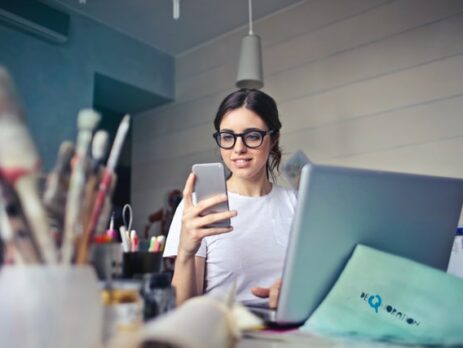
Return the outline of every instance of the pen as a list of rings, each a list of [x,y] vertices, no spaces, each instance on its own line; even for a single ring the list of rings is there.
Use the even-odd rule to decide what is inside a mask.
[[[119,227],[119,230],[122,243],[121,244],[123,252],[128,252],[130,251],[129,242],[126,236],[126,229],[123,225]]]
[[[156,237],[154,236],[153,235],[150,239],[150,242],[148,250],[150,252],[154,252],[155,250]]]
[[[165,243],[165,237],[164,235],[160,235],[158,236],[157,236],[156,240],[159,246],[158,245],[158,250],[159,252],[163,252]]]
[[[114,213],[112,213],[111,216],[109,229],[106,231],[106,235],[113,240],[114,240],[116,236],[115,237],[114,222]]]
[[[131,245],[131,251],[134,252],[139,250],[139,239],[137,234],[135,230],[132,230],[130,235]]]

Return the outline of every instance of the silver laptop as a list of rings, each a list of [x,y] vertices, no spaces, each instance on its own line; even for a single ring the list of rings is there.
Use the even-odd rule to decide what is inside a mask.
[[[252,308],[253,312],[263,317],[268,323],[283,326],[300,325],[310,316],[326,295],[337,279],[356,244],[360,243],[380,250],[405,257],[442,270],[446,270],[455,233],[463,202],[463,179],[448,178],[310,164],[305,166],[302,171],[299,190],[299,196],[293,223],[284,267],[283,282],[277,309],[273,310],[266,308]]]

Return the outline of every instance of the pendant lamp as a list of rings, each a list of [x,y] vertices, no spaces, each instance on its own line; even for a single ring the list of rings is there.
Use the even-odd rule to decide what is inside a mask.
[[[252,88],[259,89],[263,87],[263,71],[260,36],[253,34],[252,19],[252,0],[248,0],[249,10],[249,34],[242,39],[240,56],[236,83],[236,87],[241,88]]]

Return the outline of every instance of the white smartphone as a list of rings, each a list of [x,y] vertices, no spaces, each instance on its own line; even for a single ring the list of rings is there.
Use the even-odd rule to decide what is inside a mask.
[[[195,192],[196,202],[200,202],[200,201],[210,197],[222,194],[227,195],[224,167],[221,163],[204,163],[202,164],[195,164],[192,166],[192,170],[196,177],[195,184]],[[204,211],[204,215],[220,212],[228,211],[229,209],[228,198],[227,201],[220,203]],[[230,219],[226,219],[207,226],[208,227],[229,227],[231,224]]]

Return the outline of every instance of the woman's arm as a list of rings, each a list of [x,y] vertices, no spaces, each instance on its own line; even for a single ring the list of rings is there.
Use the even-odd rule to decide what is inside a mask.
[[[215,222],[231,218],[237,215],[235,211],[229,211],[202,216],[202,213],[213,206],[226,200],[228,197],[220,195],[206,199],[193,206],[192,197],[195,177],[193,173],[188,178],[183,192],[184,200],[184,206],[178,250],[175,265],[172,283],[176,289],[177,305],[181,304],[189,298],[202,294],[204,290],[203,288],[205,269],[205,258],[196,255],[201,243],[202,239],[208,236],[229,232],[233,229],[229,227],[208,228],[207,226]]]
[[[196,256],[190,257],[178,254],[175,263],[175,269],[172,281],[172,285],[176,288],[176,300],[178,306],[188,299],[195,296],[201,295],[203,291],[205,263],[205,258]]]

